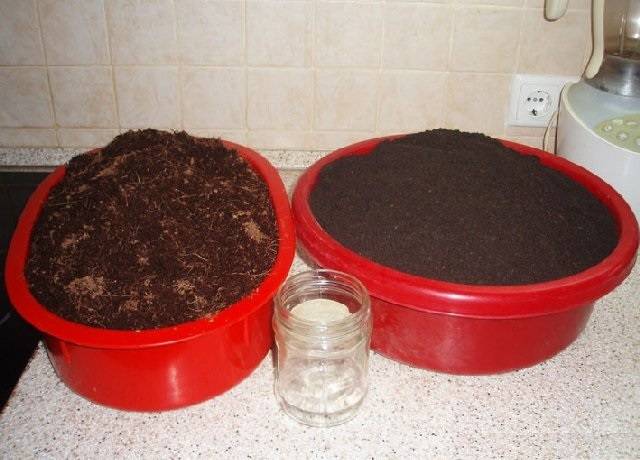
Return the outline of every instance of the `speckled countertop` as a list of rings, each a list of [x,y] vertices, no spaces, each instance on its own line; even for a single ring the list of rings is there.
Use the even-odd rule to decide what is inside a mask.
[[[209,458],[481,458],[497,457],[520,458],[640,458],[640,267],[636,267],[628,279],[616,290],[598,302],[584,333],[568,348],[549,361],[524,370],[495,376],[473,377],[447,375],[411,368],[372,353],[369,393],[356,418],[342,426],[324,429],[301,426],[280,411],[273,395],[273,364],[268,356],[250,377],[228,392],[209,401],[185,409],[155,414],[122,412],[95,405],[72,393],[56,376],[41,346],[37,351],[0,418],[0,458],[69,458],[166,458],[203,456]],[[300,172],[284,169],[281,176],[289,186]],[[291,271],[303,270],[304,264],[297,258]]]
[[[29,147],[19,148],[0,147],[0,170],[33,169],[51,169],[56,166],[65,163],[74,156],[86,151],[88,149],[57,148],[33,148]],[[326,154],[326,151],[317,151],[299,150],[295,151],[287,150],[265,150],[260,152],[265,157],[274,165],[283,169],[303,169],[314,163],[318,159]]]

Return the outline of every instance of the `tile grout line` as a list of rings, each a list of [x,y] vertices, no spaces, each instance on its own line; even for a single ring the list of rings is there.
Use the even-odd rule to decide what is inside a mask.
[[[48,100],[50,108],[50,115],[52,116],[53,124],[52,128],[53,128],[57,146],[61,146],[58,130],[59,126],[58,126],[53,93],[52,89],[51,80],[48,63],[48,58],[46,48],[44,44],[44,40],[41,17],[40,16],[39,0],[32,0],[35,10],[38,29],[39,42],[43,53],[45,70],[48,89]]]
[[[106,67],[111,66],[114,68],[175,68],[178,64],[101,64],[48,65],[36,64],[38,65],[6,65],[0,64],[0,69],[41,68],[45,67],[50,68],[72,68],[95,67],[101,66]],[[272,70],[276,71],[297,70],[312,70],[313,67],[299,66],[253,65],[246,66],[241,64],[226,65],[208,64],[190,64],[186,66],[192,68],[215,69],[242,69],[247,68],[251,70]],[[314,68],[322,70],[350,71],[376,72],[379,66],[352,66],[330,65],[322,65]],[[449,70],[436,70],[424,69],[416,67],[390,67],[382,69],[391,72],[423,73],[428,74],[449,73]],[[510,76],[513,72],[463,70],[457,70],[453,73],[466,74],[494,75],[498,76],[502,75]],[[565,73],[556,71],[554,74],[565,76],[572,76],[576,73]]]
[[[382,102],[382,80],[384,56],[384,48],[386,29],[386,10],[387,4],[384,2],[380,4],[379,13],[381,16],[381,33],[378,51],[378,65],[376,75],[376,91],[374,105],[375,103],[374,110],[375,110],[374,117],[374,124],[373,129],[374,133],[379,133],[380,113]]]
[[[105,25],[107,36],[107,46],[109,54],[109,60],[113,97],[113,101],[115,108],[116,128],[119,135],[122,129],[120,117],[120,106],[116,82],[113,50],[112,43],[111,25],[107,11],[107,2],[110,0],[105,0],[102,2]]]
[[[451,12],[449,21],[450,21],[448,45],[448,51],[446,68],[445,87],[445,100],[443,114],[441,122],[441,126],[444,128],[449,128],[449,115],[450,110],[449,97],[451,93],[451,79],[452,73],[451,68],[453,55],[455,28],[456,30],[456,22],[458,10],[457,5],[449,5]]]
[[[179,32],[179,25],[177,8],[175,0],[171,1],[173,16],[174,35],[175,51],[175,61],[177,65],[177,76],[176,87],[178,117],[179,119],[179,130],[185,130],[184,117],[184,102],[183,95],[184,73],[182,54],[182,46],[181,35]]]
[[[511,75],[511,79],[519,72],[522,56],[523,42],[525,33],[524,31],[526,19],[526,10],[524,6],[523,6],[520,17],[520,24],[518,36],[518,46],[516,52],[516,56],[514,68]],[[509,118],[510,104],[510,96],[506,102],[507,105],[505,113],[505,118]],[[503,118],[503,136],[507,136],[507,129],[508,127],[507,120]]]
[[[249,125],[248,121],[249,107],[249,76],[248,53],[248,40],[247,36],[248,32],[247,21],[247,4],[246,0],[242,0],[241,24],[242,32],[243,65],[244,81],[244,122],[245,144],[249,145]]]
[[[318,2],[313,1],[311,12],[311,37],[309,46],[310,48],[309,52],[310,56],[310,65],[312,77],[311,123],[311,132],[316,132],[317,128],[316,110],[317,102],[317,79],[316,56],[316,42],[317,20],[317,14]]]

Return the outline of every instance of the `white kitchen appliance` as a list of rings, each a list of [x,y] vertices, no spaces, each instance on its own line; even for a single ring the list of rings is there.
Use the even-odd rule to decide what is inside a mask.
[[[593,54],[580,81],[564,88],[561,98],[558,121],[556,150],[557,154],[585,167],[601,177],[615,188],[631,206],[636,216],[640,219],[640,0],[593,0],[592,8],[593,28]],[[554,20],[560,18],[567,9],[568,0],[546,0],[545,13],[547,19]]]

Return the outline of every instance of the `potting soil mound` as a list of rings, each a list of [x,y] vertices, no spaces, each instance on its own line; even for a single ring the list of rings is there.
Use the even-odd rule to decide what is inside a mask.
[[[411,274],[434,279],[473,285],[517,285],[547,281],[578,273],[598,263],[613,251],[618,239],[616,224],[607,209],[582,186],[559,173],[542,165],[536,157],[522,155],[483,135],[441,129],[409,135],[397,140],[383,142],[368,155],[343,157],[323,168],[310,195],[310,207],[319,224],[341,244],[378,263]]]
[[[278,249],[277,225],[267,185],[235,151],[224,148],[219,140],[194,138],[183,132],[175,134],[154,130],[123,133],[99,153],[79,155],[70,161],[63,179],[50,193],[33,233],[26,273],[31,291],[41,303],[53,312],[71,321],[101,328],[135,330],[168,326],[212,315],[245,296],[257,287],[272,268]]]

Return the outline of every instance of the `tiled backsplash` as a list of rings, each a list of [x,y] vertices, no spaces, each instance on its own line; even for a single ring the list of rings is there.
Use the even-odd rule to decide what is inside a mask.
[[[104,144],[121,130],[144,127],[184,129],[199,135],[216,135],[261,149],[329,149],[375,135],[440,127],[477,131],[539,145],[544,130],[540,128],[516,128],[505,126],[511,74],[526,73],[579,75],[590,52],[589,0],[570,0],[568,14],[556,23],[543,20],[543,0],[337,1],[167,0],[0,0],[0,146],[35,146],[89,147]]]

